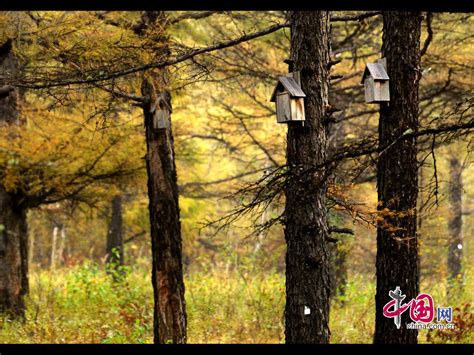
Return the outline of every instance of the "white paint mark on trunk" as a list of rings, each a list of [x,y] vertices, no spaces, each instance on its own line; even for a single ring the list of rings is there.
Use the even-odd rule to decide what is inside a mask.
[[[306,306],[304,306],[304,315],[309,315],[311,312],[310,308]]]

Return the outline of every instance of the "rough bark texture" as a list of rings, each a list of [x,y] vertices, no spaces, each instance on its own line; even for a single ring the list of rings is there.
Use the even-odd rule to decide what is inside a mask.
[[[463,240],[462,227],[463,223],[462,218],[462,196],[463,192],[462,169],[462,165],[458,157],[452,155],[450,159],[450,173],[449,196],[450,209],[449,230],[448,263],[448,292],[459,292],[459,288],[462,284],[463,275],[462,266],[463,247],[464,245]]]
[[[301,86],[306,95],[305,104],[306,119],[304,126],[297,122],[288,124],[287,145],[287,161],[291,174],[295,178],[286,187],[285,227],[285,237],[287,246],[286,261],[286,281],[285,334],[287,343],[328,343],[330,335],[328,324],[330,288],[329,263],[329,254],[327,242],[328,231],[326,209],[326,179],[324,170],[312,175],[299,173],[310,165],[317,165],[326,159],[327,132],[323,120],[328,102],[329,25],[329,12],[316,12],[296,11],[289,14],[289,19],[291,26],[291,58],[294,62],[294,70],[301,71]]]
[[[407,312],[402,315],[400,330],[395,325],[393,319],[384,317],[383,306],[390,301],[389,292],[398,286],[406,297],[404,302],[408,302],[417,296],[419,291],[418,248],[416,229],[416,204],[418,192],[417,175],[417,154],[416,139],[409,139],[394,144],[379,155],[377,180],[378,194],[378,208],[381,218],[377,227],[377,250],[376,267],[377,277],[375,343],[417,343],[417,330],[406,330],[406,324],[412,322]],[[380,105],[379,144],[383,146],[394,141],[409,129],[416,132],[418,128],[418,91],[420,75],[420,33],[421,17],[420,13],[406,12],[384,12],[383,17],[384,22],[382,54],[387,60],[387,71],[390,78],[390,103]]]
[[[186,318],[182,261],[182,248],[180,224],[180,213],[178,201],[178,192],[177,177],[174,156],[173,137],[171,129],[153,129],[153,116],[151,112],[151,100],[145,105],[144,110],[146,133],[149,209],[151,229],[153,264],[152,284],[153,282],[155,307],[154,312],[154,343],[186,343]],[[161,94],[160,89],[166,88],[166,80],[164,72],[153,85],[145,80],[142,90],[144,94],[151,98]],[[170,96],[167,92],[168,102],[171,108]]]
[[[107,235],[106,252],[107,257],[106,264],[110,267],[115,268],[124,264],[123,241],[123,228],[122,205],[122,195],[116,195],[112,200],[112,213]]]
[[[23,297],[28,291],[28,249],[27,232],[26,209],[19,204],[20,197],[13,192],[6,190],[4,186],[0,184],[0,312],[16,317],[23,317],[25,307]],[[15,89],[0,96],[0,126],[4,130],[7,126],[20,124],[18,109],[18,93]],[[6,43],[0,44],[0,75],[15,74],[19,71],[18,61],[12,50],[12,43],[9,39]],[[0,88],[5,85],[0,79]]]
[[[150,73],[149,78],[142,81],[142,94],[148,99],[144,106],[144,121],[146,132],[147,155],[146,156],[148,183],[149,211],[150,218],[152,250],[152,283],[154,291],[154,342],[162,344],[167,343],[186,343],[187,335],[186,331],[187,321],[185,303],[182,258],[182,249],[177,178],[174,154],[173,137],[170,121],[169,129],[154,129],[152,109],[159,95],[166,100],[169,108],[171,108],[171,96],[167,90],[168,84],[168,75],[166,70]],[[153,26],[163,31],[159,35],[154,37],[159,44],[156,57],[166,58],[169,54],[169,48],[165,45],[167,41],[165,24],[167,23],[166,16],[163,11],[144,11],[140,20],[133,28],[134,32],[138,35],[143,35]]]

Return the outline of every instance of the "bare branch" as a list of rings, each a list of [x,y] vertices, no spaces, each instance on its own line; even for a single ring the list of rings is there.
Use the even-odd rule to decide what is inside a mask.
[[[335,22],[354,21],[360,21],[367,18],[379,15],[383,12],[379,11],[368,11],[370,12],[366,12],[359,14],[355,15],[337,16],[331,16],[330,19],[331,22]]]
[[[142,231],[140,232],[135,234],[128,238],[129,239],[124,240],[124,242],[122,243],[126,244],[146,234],[146,231]]]
[[[231,152],[239,151],[238,150],[238,148],[234,146],[223,138],[219,137],[215,135],[210,135],[194,134],[190,134],[192,135],[188,135],[188,137],[206,140],[214,140],[221,143],[222,144]]]
[[[100,84],[95,84],[93,85],[107,92],[108,92],[117,97],[119,97],[137,102],[142,103],[142,104],[146,102],[146,98],[144,96],[136,95],[124,92],[116,89],[112,89]]]
[[[249,129],[242,118],[239,118],[239,120],[247,134],[251,139],[264,153],[270,161],[276,168],[280,165],[273,157],[266,147],[260,142],[259,142]]]
[[[426,20],[427,28],[428,35],[425,41],[422,49],[420,53],[421,56],[423,56],[426,52],[433,38],[433,31],[431,26],[432,20],[432,13],[428,11]]]

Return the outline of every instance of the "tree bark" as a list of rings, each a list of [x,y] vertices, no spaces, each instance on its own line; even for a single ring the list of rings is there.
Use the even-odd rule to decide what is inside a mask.
[[[455,294],[459,292],[462,285],[463,274],[462,267],[463,247],[464,245],[463,240],[462,227],[463,223],[462,216],[462,197],[463,191],[462,170],[462,165],[459,159],[454,155],[449,158],[450,168],[449,201],[450,207],[449,231],[448,262],[448,294]]]
[[[184,294],[185,290],[183,277],[181,232],[177,177],[175,162],[173,137],[170,120],[168,128],[154,129],[152,108],[155,109],[156,98],[160,96],[171,110],[171,94],[167,91],[168,85],[168,71],[164,69],[158,72],[151,72],[142,80],[142,93],[147,99],[143,107],[147,150],[146,159],[148,182],[150,230],[152,249],[152,282],[154,293],[154,343],[186,343],[187,335],[186,331],[187,319]],[[158,35],[154,34],[155,41],[160,44],[156,53],[156,57],[166,58],[169,54],[169,48],[165,45],[168,40],[166,33],[166,14],[162,11],[144,11],[138,24],[132,28],[136,35],[143,36],[154,25],[162,31]]]
[[[174,156],[173,136],[171,128],[153,129],[153,119],[151,101],[148,101],[144,108],[144,112],[146,132],[149,209],[151,229],[153,264],[152,282],[154,289],[155,306],[154,311],[154,343],[186,343],[186,318],[182,261],[182,249],[177,177]],[[166,72],[160,76],[161,82],[153,85],[145,80],[142,92],[150,98],[163,93],[154,90],[166,87]],[[171,107],[171,96],[167,92],[168,103]]]
[[[377,246],[376,269],[377,276],[376,317],[374,343],[417,343],[417,330],[407,330],[406,324],[412,322],[407,312],[402,315],[400,330],[395,326],[394,320],[383,315],[383,306],[390,301],[389,292],[399,286],[405,296],[405,303],[418,296],[419,290],[418,247],[416,228],[416,204],[418,192],[417,152],[416,139],[412,138],[395,143],[379,155],[377,177],[379,221],[377,227]],[[384,18],[382,55],[387,61],[387,71],[390,78],[390,102],[381,104],[379,127],[379,143],[382,147],[392,142],[410,129],[416,132],[418,128],[418,91],[420,76],[420,40],[421,14],[416,12],[384,12]]]
[[[329,326],[330,279],[329,272],[329,252],[327,242],[328,233],[326,205],[326,172],[322,170],[314,174],[300,174],[306,167],[324,162],[326,157],[327,141],[327,128],[324,122],[328,100],[329,24],[329,14],[325,11],[308,12],[304,11],[294,11],[289,14],[291,30],[291,58],[293,62],[293,69],[301,72],[301,86],[306,95],[305,102],[306,119],[304,126],[299,122],[288,123],[287,144],[287,163],[293,180],[286,186],[285,227],[285,238],[287,246],[286,259],[286,283],[285,334],[287,343],[328,343],[330,335]]]
[[[122,195],[115,195],[112,200],[112,212],[111,219],[108,230],[106,248],[106,252],[107,258],[106,260],[107,270],[111,272],[110,268],[117,269],[118,266],[122,266],[124,263],[123,240],[123,227],[122,204]]]
[[[14,192],[9,191],[0,183],[0,312],[7,314],[14,318],[24,316],[25,307],[24,298],[28,291],[28,258],[27,215],[26,209],[19,203],[20,196]],[[20,121],[18,109],[18,90],[11,90],[0,97],[0,126],[20,125]],[[0,45],[0,76],[4,73],[15,73],[19,71],[18,59],[13,55],[11,39]],[[0,88],[5,84],[0,79]]]
[[[8,315],[14,318],[23,317],[25,309],[24,298],[28,291],[28,286],[27,247],[27,233],[26,210],[20,207],[16,203],[15,198],[0,185],[0,312]]]

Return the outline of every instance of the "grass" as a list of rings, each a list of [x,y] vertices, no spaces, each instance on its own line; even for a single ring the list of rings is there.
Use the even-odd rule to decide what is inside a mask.
[[[142,266],[128,268],[126,279],[115,284],[98,265],[90,263],[67,269],[60,269],[53,272],[34,270],[30,277],[30,296],[27,301],[28,309],[25,322],[0,320],[0,343],[151,343],[153,318],[152,289],[146,268]],[[261,273],[237,271],[222,272],[217,270],[210,272],[195,272],[186,276],[186,295],[188,319],[188,343],[280,343],[284,341],[284,276],[277,273]],[[350,277],[345,298],[333,300],[330,321],[331,343],[371,343],[373,332],[375,283],[365,277]],[[460,318],[465,324],[460,325],[472,329],[456,336],[431,333],[431,337],[427,338],[428,331],[420,330],[419,341],[473,343],[472,316],[468,308]],[[462,307],[471,300],[468,290],[458,294],[455,300],[446,300],[443,284],[439,283],[429,290],[424,289],[422,284],[421,291],[432,293],[436,305]],[[469,270],[467,284],[472,285],[472,270]]]

